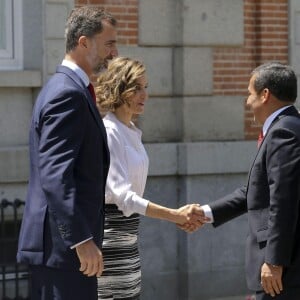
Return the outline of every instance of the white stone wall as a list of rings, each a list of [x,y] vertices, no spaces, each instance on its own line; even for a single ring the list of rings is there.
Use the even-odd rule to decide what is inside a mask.
[[[143,131],[143,137],[150,159],[149,177],[146,189],[146,198],[170,207],[176,207],[189,203],[207,203],[230,192],[246,182],[248,169],[256,149],[255,142],[244,142],[244,98],[237,96],[219,96],[213,94],[213,52],[215,46],[242,46],[244,41],[243,22],[243,0],[184,0],[180,1],[166,0],[139,0],[139,47],[120,47],[120,54],[138,58],[144,61],[147,68],[150,97],[145,108],[145,113],[139,120],[139,124]],[[141,229],[141,247],[143,278],[143,299],[170,299],[174,300],[211,299],[219,297],[243,295],[247,293],[244,276],[244,242],[247,229],[247,217],[243,216],[217,229],[209,225],[200,232],[189,235],[179,231],[174,224],[142,218]]]
[[[55,71],[58,64],[60,64],[64,57],[65,51],[65,42],[64,38],[65,24],[68,16],[70,12],[74,6],[74,0],[45,0],[45,8],[44,13],[45,17],[44,22],[45,29],[44,34],[44,46],[46,50],[44,58],[44,76],[47,77],[51,76]]]
[[[300,33],[299,29],[300,23],[300,2],[296,0],[290,0],[289,3],[290,26],[289,35],[289,49],[290,53],[289,62],[295,70],[298,80],[298,96],[300,92]],[[298,107],[300,107],[300,103],[299,96],[297,100]]]
[[[23,0],[23,14],[24,62],[23,70],[17,71],[0,71],[0,184],[0,200],[4,198],[11,200],[16,198],[25,199],[29,171],[28,142],[28,137],[32,108],[36,97],[41,87],[50,74],[55,71],[55,66],[61,62],[64,54],[64,25],[68,14],[74,6],[74,0]]]

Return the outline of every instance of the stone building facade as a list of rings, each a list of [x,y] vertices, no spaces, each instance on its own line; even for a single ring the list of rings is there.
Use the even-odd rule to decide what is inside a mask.
[[[105,7],[119,19],[118,38],[120,54],[142,59],[146,64],[149,80],[149,97],[145,114],[138,120],[150,160],[150,168],[145,197],[169,207],[175,207],[194,202],[207,203],[244,184],[256,147],[257,126],[253,123],[251,113],[245,106],[249,74],[254,67],[269,60],[276,60],[291,64],[300,77],[300,30],[300,2],[295,0],[119,0],[3,0],[6,5],[11,7],[11,16],[0,12],[0,16],[8,25],[11,20],[13,34],[11,59],[1,52],[11,42],[0,31],[0,198],[25,198],[28,175],[28,130],[32,107],[38,91],[62,60],[64,53],[64,25],[67,15],[74,6],[89,5]],[[247,232],[247,217],[243,216],[216,229],[208,225],[201,231],[188,235],[164,221],[156,221],[142,217],[140,241],[143,273],[143,300],[164,299],[181,300],[229,298],[244,299],[248,293],[244,278],[244,243]]]

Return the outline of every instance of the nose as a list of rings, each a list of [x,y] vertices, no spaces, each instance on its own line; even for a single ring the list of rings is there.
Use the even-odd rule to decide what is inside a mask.
[[[249,95],[245,100],[245,103],[247,107],[250,107],[250,99],[249,101],[250,97]]]
[[[143,99],[146,101],[148,98],[148,93],[146,89],[143,89],[142,98]]]

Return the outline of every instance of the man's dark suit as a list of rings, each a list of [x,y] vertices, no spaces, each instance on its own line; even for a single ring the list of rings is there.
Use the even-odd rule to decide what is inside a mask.
[[[282,111],[272,123],[257,153],[249,173],[248,185],[223,198],[209,204],[214,217],[214,226],[218,226],[227,221],[244,213],[248,212],[249,230],[246,247],[246,272],[248,287],[255,291],[261,291],[260,278],[261,267],[264,262],[274,265],[283,265],[283,286],[284,290],[300,288],[300,159],[300,119],[297,110],[292,106]],[[292,300],[292,298],[279,298]]]
[[[52,76],[39,95],[34,107],[30,135],[30,175],[27,199],[20,233],[17,257],[18,261],[32,265],[41,265],[68,270],[79,270],[80,264],[75,250],[70,249],[71,246],[92,237],[96,244],[100,246],[102,242],[104,215],[104,195],[106,179],[109,166],[109,154],[107,145],[105,128],[89,91],[81,80],[70,68],[59,66],[56,73]]]

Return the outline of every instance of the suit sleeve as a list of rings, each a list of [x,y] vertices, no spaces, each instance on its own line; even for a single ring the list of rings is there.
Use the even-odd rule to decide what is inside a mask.
[[[39,167],[42,186],[44,192],[46,196],[49,216],[55,221],[58,230],[67,247],[69,247],[90,237],[91,233],[84,216],[78,206],[78,202],[76,198],[76,187],[74,178],[76,159],[78,156],[85,132],[88,108],[83,94],[77,91],[69,92],[65,91],[48,103],[41,112],[39,122],[36,127],[40,134],[39,155]]]
[[[217,227],[218,226],[247,212],[246,188],[246,185],[236,190],[232,193],[228,195],[209,204],[213,214],[214,220],[213,226]]]
[[[291,131],[284,129],[279,129],[271,132],[270,141],[267,146],[267,151],[266,162],[270,195],[270,204],[268,226],[268,236],[265,254],[265,261],[270,264],[288,266],[291,261],[293,248],[296,238],[296,229],[299,218],[300,181],[300,143],[297,136]]]

